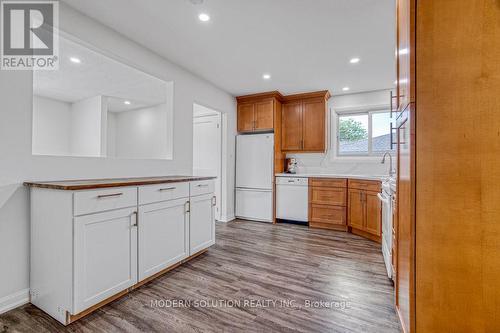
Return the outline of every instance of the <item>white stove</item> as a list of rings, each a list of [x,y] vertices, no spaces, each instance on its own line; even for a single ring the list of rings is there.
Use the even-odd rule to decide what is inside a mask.
[[[384,261],[386,266],[388,277],[392,278],[393,273],[392,264],[392,246],[393,220],[392,222],[393,214],[393,196],[396,190],[396,182],[394,178],[388,178],[382,182],[382,189],[378,196],[382,204],[382,252],[384,257]]]

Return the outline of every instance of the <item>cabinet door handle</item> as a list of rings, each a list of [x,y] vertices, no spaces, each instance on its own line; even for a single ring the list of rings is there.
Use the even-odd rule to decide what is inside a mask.
[[[175,187],[170,187],[166,188],[160,188],[159,190],[160,192],[165,191],[175,190],[177,188]]]
[[[136,211],[135,210],[132,214],[132,216],[135,216],[135,220],[133,225],[132,223],[132,227],[138,227],[138,212]]]
[[[124,194],[122,193],[114,193],[112,194],[98,195],[97,198],[100,199],[105,198],[116,197],[121,196]]]
[[[206,184],[201,184],[197,185],[197,187],[207,187],[210,185]]]
[[[392,122],[388,125],[390,125],[390,150],[393,150],[395,145],[397,145],[397,142],[394,142],[394,136],[393,131],[398,129],[396,128],[398,127],[393,127]]]
[[[212,199],[212,206],[216,206],[217,203],[216,196],[213,196]]]
[[[185,206],[185,213],[189,213],[190,211],[190,201],[186,201]]]

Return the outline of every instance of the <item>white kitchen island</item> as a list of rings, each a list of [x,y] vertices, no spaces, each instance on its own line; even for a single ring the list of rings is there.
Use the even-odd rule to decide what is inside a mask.
[[[65,325],[72,322],[201,253],[215,243],[214,194],[214,182],[212,177],[173,176],[165,177],[114,179],[50,182],[28,182],[24,185],[31,187],[31,244],[30,289],[31,303],[43,310]]]

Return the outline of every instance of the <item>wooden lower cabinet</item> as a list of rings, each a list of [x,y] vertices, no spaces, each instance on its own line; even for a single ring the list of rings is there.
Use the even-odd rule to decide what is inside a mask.
[[[348,204],[349,209],[348,212],[348,221],[349,226],[362,230],[364,225],[365,214],[364,203],[363,199],[364,191],[356,189],[349,189]]]
[[[377,195],[381,189],[381,185],[380,181],[352,179],[330,178],[311,178],[309,181],[309,227],[316,228],[349,231],[353,233],[381,243],[381,231],[382,227],[381,222],[381,204]]]
[[[351,181],[349,181],[348,198],[348,225],[351,232],[378,242],[381,242],[381,238],[382,234],[381,229],[381,204],[377,195],[379,192],[380,186],[380,182],[376,181],[362,181],[354,180],[352,183],[356,188],[351,187]],[[363,185],[367,189],[362,189]]]
[[[337,179],[333,180],[329,179],[315,178],[310,178],[309,197],[309,226],[312,228],[339,230],[347,231],[347,213],[346,215],[347,202],[346,179]]]
[[[365,192],[365,204],[366,208],[365,225],[365,230],[369,233],[378,237],[381,237],[381,203],[377,196],[378,192]]]
[[[341,227],[343,230],[347,224],[346,217],[346,208],[344,207],[324,205],[311,204],[311,215],[313,220],[309,223],[314,227],[330,229],[336,229],[337,226]]]

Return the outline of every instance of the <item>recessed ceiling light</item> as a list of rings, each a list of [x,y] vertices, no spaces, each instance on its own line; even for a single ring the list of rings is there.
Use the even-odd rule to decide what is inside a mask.
[[[343,86],[342,91],[348,91],[351,89],[348,87],[344,87]]]
[[[360,58],[352,58],[351,60],[350,58],[350,63],[353,64],[359,63],[360,62]]]
[[[79,63],[77,64],[81,63],[81,60],[79,58],[75,57],[70,57],[70,61],[74,63]]]
[[[126,105],[130,105],[132,103],[129,101],[124,101],[125,106]]]
[[[210,20],[210,16],[209,15],[205,13],[200,13],[198,17],[200,21],[205,22],[209,21]]]
[[[269,74],[263,74],[263,79],[267,80],[271,79],[271,75]]]

